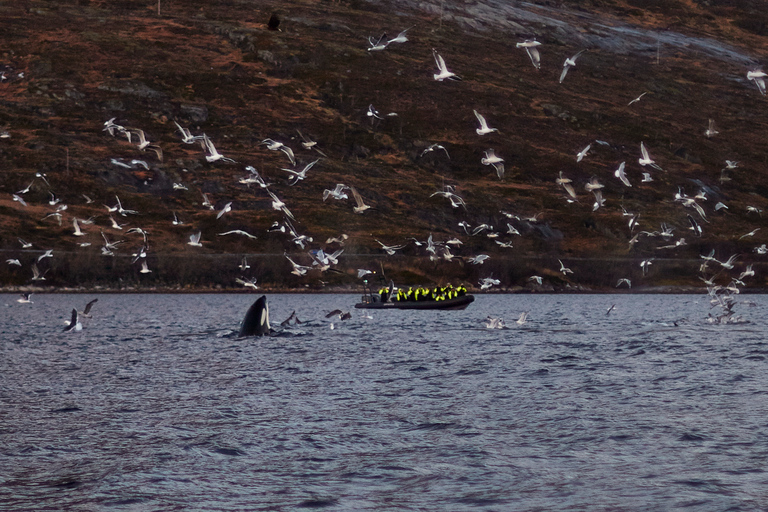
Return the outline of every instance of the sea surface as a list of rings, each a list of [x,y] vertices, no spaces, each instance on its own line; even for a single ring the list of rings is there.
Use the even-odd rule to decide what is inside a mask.
[[[0,295],[0,511],[256,511],[260,510],[399,511],[768,511],[768,375],[767,296],[741,296],[737,310],[749,323],[715,326],[705,321],[711,309],[706,295],[482,295],[464,312],[353,310],[358,295],[268,295],[273,327],[282,331],[268,338],[236,338],[238,324],[257,295],[32,295],[33,304],[18,304],[16,295]],[[73,308],[82,309],[91,298],[99,298],[81,332],[62,332]],[[353,311],[350,320],[325,319],[325,313],[337,308]],[[487,329],[483,322],[488,315],[505,319],[507,329]],[[281,329],[279,324],[295,310],[302,324]],[[530,313],[526,324],[514,323],[523,310]]]

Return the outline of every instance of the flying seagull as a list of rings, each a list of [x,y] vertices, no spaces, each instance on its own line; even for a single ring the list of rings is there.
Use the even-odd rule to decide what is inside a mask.
[[[224,236],[232,234],[236,234],[246,236],[249,238],[253,239],[257,239],[257,237],[245,231],[241,230],[233,230],[221,233],[217,233],[217,236]]]
[[[447,69],[446,64],[442,56],[433,48],[433,56],[436,62],[438,69],[439,73],[433,75],[435,81],[442,81],[446,79],[457,80],[462,80],[459,76],[452,72]]]
[[[410,27],[402,31],[394,38],[387,41],[387,45],[391,44],[392,43],[404,43],[408,41],[408,39],[405,33],[413,27]]]
[[[766,95],[765,77],[768,77],[768,74],[767,74],[760,70],[754,70],[747,73],[748,80],[753,80],[758,88],[758,89],[762,95]]]
[[[481,160],[482,165],[489,165],[493,166],[497,173],[498,179],[503,179],[505,171],[504,164],[504,160],[496,155],[494,149],[490,149],[484,152],[485,156]]]
[[[537,70],[540,69],[540,55],[537,46],[542,44],[534,39],[532,40],[526,40],[521,43],[516,43],[516,48],[524,48],[528,54],[534,66]]]
[[[715,127],[715,123],[713,119],[709,119],[708,122],[708,127],[705,131],[705,136],[709,138],[720,133],[717,131]]]
[[[448,154],[447,149],[443,146],[439,144],[432,144],[423,150],[419,156],[422,157],[427,153],[430,152],[440,149],[444,151],[447,157],[450,159],[450,155]]]
[[[236,162],[232,159],[224,156],[219,153],[215,147],[212,141],[208,138],[206,134],[203,134],[203,139],[202,137],[201,143],[203,150],[207,153],[205,157],[207,162],[212,163],[218,161],[233,163]]]
[[[498,129],[489,127],[486,120],[484,116],[479,113],[475,110],[473,110],[474,114],[478,120],[480,124],[480,128],[475,129],[478,135],[484,135],[493,132],[497,132]]]
[[[662,170],[661,167],[656,164],[655,161],[650,158],[649,154],[642,141],[640,147],[641,151],[641,158],[638,159],[638,163],[642,166],[650,165],[652,167],[658,170]]]
[[[634,103],[639,102],[641,98],[647,94],[649,92],[645,91],[647,92],[644,92],[634,99],[629,102],[627,106],[631,106]]]
[[[356,205],[353,209],[354,213],[361,214],[372,206],[365,204],[362,197],[359,193],[354,187],[350,186],[349,189],[352,192]]]
[[[228,202],[217,215],[216,219],[219,219],[225,214],[231,211],[232,209],[232,202]]]
[[[626,176],[625,169],[625,162],[621,162],[621,163],[618,168],[614,173],[615,177],[616,177],[621,180],[624,185],[631,188],[631,184]]]
[[[574,67],[576,64],[576,60],[582,53],[587,50],[581,50],[571,57],[566,59],[563,65],[563,69],[559,79],[559,83],[562,83],[567,74],[570,67]]]

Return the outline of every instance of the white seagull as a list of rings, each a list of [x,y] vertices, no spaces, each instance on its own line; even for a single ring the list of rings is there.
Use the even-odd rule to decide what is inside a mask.
[[[482,165],[491,165],[496,171],[499,179],[503,179],[505,171],[504,164],[504,160],[496,155],[494,149],[490,149],[484,152],[485,156],[481,160]]]
[[[272,208],[276,210],[281,211],[287,216],[295,221],[295,218],[286,205],[282,200],[277,197],[274,193],[267,189],[268,193],[272,199]]]
[[[361,214],[372,206],[365,204],[362,197],[359,193],[354,187],[350,186],[349,188],[353,195],[356,205],[353,209],[354,213]]]
[[[217,236],[225,236],[229,235],[234,234],[245,236],[252,239],[257,239],[257,237],[243,230],[233,230],[221,233],[217,233]]]
[[[282,143],[269,138],[262,140],[262,144],[265,144],[269,150],[276,151],[280,150],[280,151],[284,152],[289,159],[292,165],[295,165],[295,156],[291,148]]]
[[[754,70],[747,73],[748,80],[754,81],[759,90],[761,94],[766,95],[765,77],[768,77],[768,74],[767,74],[760,70]]]
[[[493,132],[497,132],[498,129],[489,127],[487,122],[484,116],[479,113],[475,110],[473,110],[474,114],[478,120],[480,124],[480,128],[475,129],[478,135],[484,135]]]
[[[212,142],[205,133],[201,141],[201,145],[204,151],[207,153],[205,157],[207,162],[212,163],[218,161],[233,163],[236,162],[232,159],[224,156],[219,153]]]
[[[715,127],[715,123],[713,119],[709,119],[708,122],[708,127],[705,131],[705,136],[709,138],[720,133],[717,131]]]
[[[198,233],[194,233],[189,236],[189,242],[186,243],[189,245],[198,247],[202,247],[201,241],[201,232],[196,232]]]
[[[440,56],[434,48],[433,51],[433,55],[438,68],[439,73],[433,75],[435,81],[442,81],[446,79],[457,80],[462,80],[459,76],[452,72],[447,69],[446,64],[444,60],[441,55]]]
[[[297,182],[306,178],[306,173],[320,160],[318,159],[306,165],[302,171],[296,171],[291,169],[283,168],[281,170],[291,173],[291,177],[289,179],[289,185],[295,185]]]
[[[622,162],[614,173],[615,177],[616,177],[621,180],[624,185],[628,187],[631,187],[631,185],[627,177],[626,178],[625,167],[625,162]]]
[[[521,43],[516,43],[516,48],[524,48],[528,54],[534,66],[537,70],[540,69],[540,55],[537,46],[542,44],[534,39],[532,40],[526,40]]]
[[[174,121],[178,129],[182,135],[182,142],[187,144],[191,144],[200,140],[203,140],[203,136],[193,136],[189,129],[182,127],[178,122]]]
[[[638,159],[638,163],[642,166],[650,165],[652,167],[659,170],[663,170],[655,162],[655,161],[650,158],[649,154],[642,141],[641,142],[640,148],[641,152],[641,158]]]
[[[587,50],[581,50],[571,57],[566,59],[563,65],[563,69],[558,82],[562,83],[567,74],[570,67],[574,67],[576,64],[576,60],[582,53]]]
[[[217,215],[216,219],[219,219],[225,214],[231,211],[232,209],[232,202],[228,202]]]

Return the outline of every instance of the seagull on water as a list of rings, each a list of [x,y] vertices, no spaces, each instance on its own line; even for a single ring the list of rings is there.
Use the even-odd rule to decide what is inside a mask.
[[[34,294],[31,292],[29,293],[22,293],[20,298],[16,300],[18,303],[27,304],[32,304],[33,302],[30,297]]]
[[[530,40],[526,40],[520,44],[520,42],[516,43],[516,47],[525,49],[534,66],[537,70],[540,69],[540,55],[538,50],[536,47],[542,44],[534,39]]]
[[[486,118],[475,110],[472,111],[480,123],[480,127],[475,130],[478,135],[483,135],[494,132],[498,132],[498,129],[489,127]]]
[[[559,79],[559,83],[562,83],[568,72],[568,70],[576,65],[576,59],[587,50],[581,50],[572,56],[566,59],[563,65],[563,69]]]
[[[446,79],[457,80],[462,80],[459,76],[452,72],[448,70],[445,62],[442,56],[433,48],[433,56],[437,65],[439,73],[433,75],[435,81],[442,81]]]

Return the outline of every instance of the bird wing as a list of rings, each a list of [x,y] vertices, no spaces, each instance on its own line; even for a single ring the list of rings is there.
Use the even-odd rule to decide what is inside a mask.
[[[567,74],[568,71],[570,66],[567,64],[567,60],[566,63],[565,63],[559,79],[559,83],[562,83]]]
[[[92,307],[98,300],[99,299],[95,299],[87,303],[87,304],[83,312],[86,315],[88,315]]]
[[[441,72],[446,73],[448,72],[446,64],[444,60],[441,55],[437,54],[436,53],[436,58],[438,62],[438,67]]]
[[[487,129],[488,127],[486,120],[482,115],[475,110],[473,110],[474,114],[480,123],[481,129]]]
[[[534,66],[538,69],[540,68],[540,54],[538,50],[534,47],[526,47],[526,50]]]
[[[641,144],[640,148],[643,159],[648,160],[650,159],[649,154],[642,141],[641,140]]]
[[[66,332],[71,330],[75,328],[78,322],[78,314],[77,310],[73,307],[71,318],[69,325],[65,327],[64,331]]]
[[[350,186],[350,189],[352,193],[356,203],[358,207],[361,207],[366,206],[365,205],[361,196],[357,190],[354,187]]]

